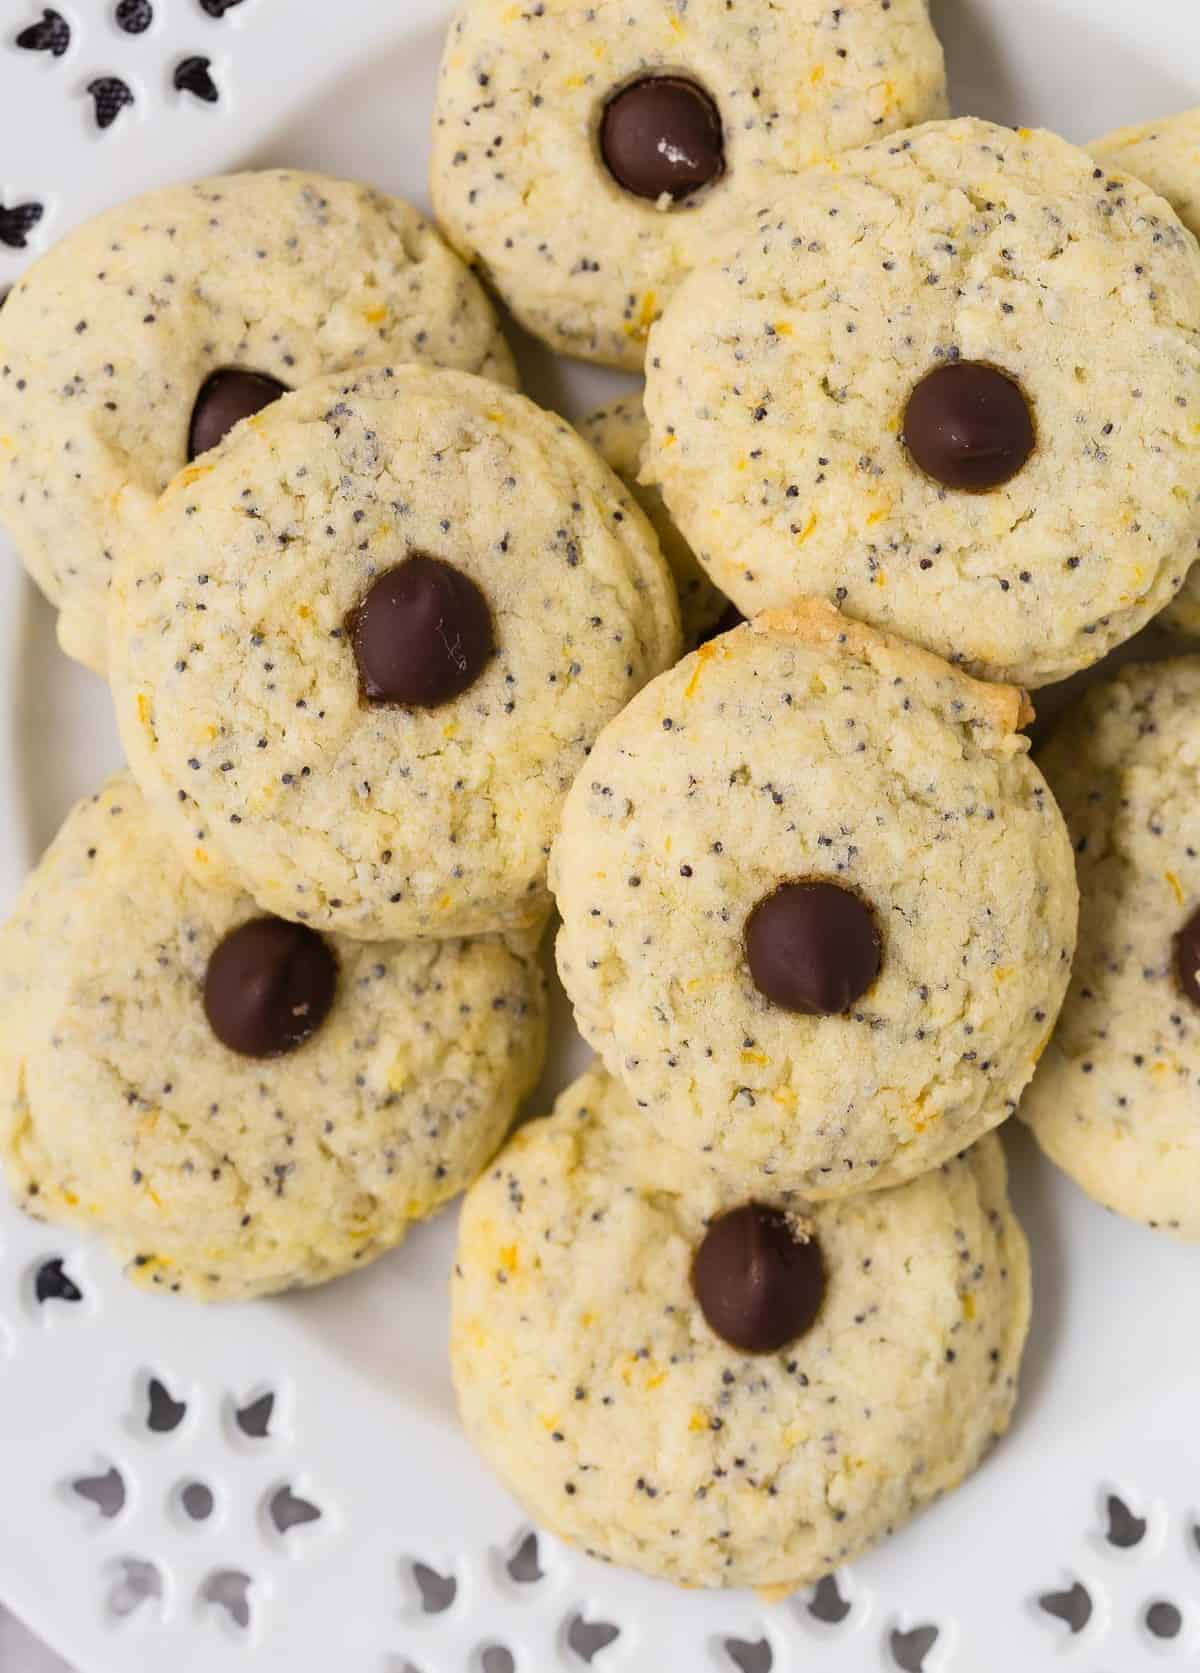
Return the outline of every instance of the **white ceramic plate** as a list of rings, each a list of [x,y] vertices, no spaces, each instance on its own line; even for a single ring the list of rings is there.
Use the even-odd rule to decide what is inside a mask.
[[[0,1593],[84,1673],[197,1673],[242,1665],[298,1673],[338,1666],[359,1673],[542,1673],[552,1667],[832,1673],[1031,1673],[1057,1666],[1121,1673],[1200,1655],[1200,1397],[1195,1254],[1104,1215],[1066,1185],[1014,1133],[1015,1190],[1036,1254],[1037,1309],[1015,1429],[972,1483],[836,1583],[769,1609],[748,1595],[691,1596],[601,1567],[540,1536],[533,1570],[523,1516],[475,1463],[455,1430],[445,1359],[445,1281],[454,1230],[450,1214],[368,1271],[310,1295],[216,1312],[132,1291],[99,1246],[0,1210]],[[224,0],[153,0],[154,22],[137,36],[117,27],[112,0],[59,0],[72,40],[62,56],[16,48],[15,33],[41,15],[41,0],[2,0],[3,206],[44,205],[25,250],[0,244],[0,284],[84,215],[151,185],[245,163],[289,162],[365,178],[424,203],[429,113],[445,10],[438,0]],[[958,110],[1057,128],[1076,140],[1200,101],[1200,0],[935,0]],[[0,893],[5,903],[71,803],[119,761],[104,688],[56,653],[51,615],[10,563],[0,566],[0,673],[9,713],[0,735]],[[573,413],[621,381],[553,361],[522,345],[528,389]],[[90,83],[119,76],[134,98],[99,132]],[[203,56],[219,96],[212,104],[173,84],[181,60]],[[561,1006],[548,1089],[582,1059]],[[58,1259],[81,1298],[37,1300],[37,1274]],[[321,1515],[278,1528],[298,1501]],[[618,1631],[581,1632],[580,1618]]]

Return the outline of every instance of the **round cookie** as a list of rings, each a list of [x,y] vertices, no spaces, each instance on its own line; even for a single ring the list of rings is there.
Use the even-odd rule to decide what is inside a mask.
[[[539,1072],[544,1046],[544,990],[534,939],[372,944],[328,938],[260,916],[249,897],[201,888],[179,865],[127,774],[120,774],[72,811],[0,932],[0,998],[5,1022],[0,1048],[0,1154],[14,1198],[34,1216],[94,1229],[110,1244],[133,1281],[205,1299],[243,1298],[325,1280],[378,1256],[470,1182],[487,1162]],[[272,951],[272,930],[294,944]],[[322,987],[321,964],[332,970],[333,988]]]
[[[1092,143],[1088,149],[1105,168],[1117,169],[1137,177],[1170,202],[1186,228],[1200,238],[1200,106],[1162,120],[1123,128]],[[1194,566],[1182,588],[1163,613],[1163,624],[1194,637],[1200,637],[1200,571]]]
[[[1160,120],[1122,128],[1091,143],[1087,149],[1104,167],[1137,177],[1170,203],[1186,227],[1200,238],[1200,106]]]
[[[727,0],[673,0],[669,4],[581,7],[572,0],[510,4],[508,0],[464,0],[451,27],[442,61],[434,121],[431,187],[439,221],[456,247],[485,273],[524,325],[562,352],[636,370],[642,365],[648,328],[683,275],[708,258],[715,233],[747,217],[784,173],[945,111],[944,61],[923,0],[789,0],[787,7],[751,2],[735,9]]]
[[[280,392],[327,373],[373,361],[428,360],[515,384],[513,363],[490,305],[477,282],[415,208],[366,187],[304,172],[274,170],[239,174],[156,190],[100,215],[72,232],[29,268],[7,298],[0,319],[0,519],[41,589],[60,610],[59,638],[67,653],[102,672],[105,665],[105,596],[122,530],[189,460],[194,448]],[[257,376],[209,385],[212,376],[233,369]],[[205,410],[192,419],[202,392]]]
[[[1111,682],[1093,689],[1064,717],[1041,758],[1074,842],[1081,897],[1078,949],[1068,995],[1055,1033],[1019,1109],[1048,1155],[1089,1194],[1111,1210],[1191,1240],[1200,1240],[1200,919],[1200,733],[1200,656],[1124,668]]]
[[[737,1218],[745,1219],[745,1200],[702,1172],[680,1172],[678,1153],[653,1141],[617,1083],[593,1070],[563,1094],[551,1117],[522,1128],[464,1200],[452,1294],[452,1363],[462,1422],[476,1447],[538,1522],[589,1553],[691,1586],[753,1586],[786,1593],[851,1560],[973,1469],[1008,1423],[1031,1306],[1026,1241],[1008,1205],[1003,1147],[992,1137],[897,1190],[815,1206],[775,1189],[758,1199],[773,1237],[751,1273],[738,1258]],[[781,1344],[772,1351],[740,1351],[710,1325],[710,1312],[727,1332]],[[795,1269],[775,1258],[782,1233],[805,1236]]]
[[[169,486],[117,570],[111,615],[112,681],[121,734],[134,775],[197,877],[243,888],[280,916],[366,939],[472,934],[539,923],[547,910],[546,859],[563,797],[600,727],[678,653],[676,594],[650,525],[614,475],[566,422],[475,376],[410,365],[321,380],[267,408]]]
[[[932,656],[841,617],[822,601],[760,618],[703,647],[652,684],[603,732],[567,800],[550,872],[562,917],[557,962],[581,1031],[634,1096],[651,1129],[752,1191],[768,1182],[819,1199],[895,1184],[942,1162],[1013,1112],[1065,994],[1075,936],[1076,888],[1066,829],[1015,725],[1023,716],[1020,692],[975,682]]]
[[[990,677],[1040,686],[1090,664],[1139,628],[1174,595],[1200,544],[1200,250],[1164,201],[1134,179],[1104,173],[1081,151],[1052,135],[966,120],[934,124],[837,159],[778,189],[753,223],[683,285],[652,334],[645,400],[652,438],[642,463],[701,562],[746,615],[814,593]]]
[[[642,452],[648,439],[648,428],[640,395],[631,395],[595,410],[577,423],[579,431],[623,481],[649,518],[674,578],[679,597],[684,646],[692,648],[726,620],[734,626],[729,600],[715,587],[676,528],[657,489],[642,486],[638,480]]]

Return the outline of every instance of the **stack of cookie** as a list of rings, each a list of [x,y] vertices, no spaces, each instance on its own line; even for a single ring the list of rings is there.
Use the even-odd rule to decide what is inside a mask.
[[[551,1120],[523,1130],[466,1200],[454,1286],[454,1363],[465,1424],[482,1451],[542,1521],[588,1549],[692,1585],[797,1586],[846,1561],[971,1469],[1008,1421],[1029,1313],[1029,1260],[1006,1199],[1004,1157],[990,1130],[1014,1110],[1063,1000],[1074,942],[1076,901],[1070,847],[1058,812],[1017,730],[1025,709],[1016,689],[980,683],[926,652],[812,603],[763,615],[709,643],[648,686],[603,733],[568,797],[550,868],[562,916],[557,961],[580,1026],[606,1064],[565,1095]]]
[[[559,349],[645,372],[645,385],[580,426],[643,500],[677,577],[690,656],[647,686],[602,733],[568,797],[550,868],[561,917],[558,970],[599,1065],[511,1143],[466,1199],[453,1287],[455,1372],[462,1417],[477,1447],[541,1522],[595,1554],[688,1584],[794,1588],[850,1558],[970,1470],[1008,1421],[1029,1312],[1028,1266],[993,1129],[1018,1108],[1068,993],[1077,934],[1076,828],[1103,817],[1072,727],[1050,763],[1072,830],[1029,754],[1025,692],[1089,668],[1172,605],[1200,548],[1200,251],[1174,211],[1155,191],[1051,135],[965,119],[822,142],[809,122],[870,113],[863,65],[881,66],[916,117],[939,116],[923,7],[788,7],[754,29],[714,4],[632,21],[598,7],[566,33],[560,9],[471,0],[451,30],[435,124],[434,193],[443,224],[526,324]],[[1082,976],[1026,1107],[1046,1146],[1088,1183],[1108,1172],[1113,1138],[1113,1073],[1096,1109],[1103,1061],[1156,1062],[1161,1102],[1134,1150],[1146,1208],[1183,1230],[1200,1175],[1200,1131],[1180,1107],[1200,1067],[1183,996],[1198,990],[1200,881],[1177,793],[1153,821],[1175,864],[1144,890],[1088,874]],[[1194,670],[1131,677],[1086,725],[1105,732],[1104,870],[1140,714],[1155,772],[1134,805],[1150,809],[1167,761],[1193,760],[1184,708]],[[1133,985],[1135,966],[1152,984],[1139,1034],[1109,1045],[1112,987]],[[790,110],[784,79],[821,91]],[[1138,678],[1160,693],[1151,726]]]
[[[0,514],[59,613],[63,648],[108,676],[129,768],[69,816],[0,938],[0,1148],[11,1187],[30,1212],[99,1229],[137,1281],[203,1298],[252,1296],[331,1277],[382,1251],[465,1186],[451,1336],[462,1419],[481,1452],[544,1524],[596,1554],[689,1584],[791,1589],[857,1554],[975,1466],[1010,1419],[1030,1305],[1029,1263],[994,1131],[1022,1100],[1047,1149],[1106,1202],[1195,1234],[1200,1141],[1180,1113],[1200,1068],[1200,833],[1189,830],[1191,664],[1122,676],[1047,757],[1068,821],[1029,753],[1026,691],[1087,668],[1172,605],[1200,548],[1200,248],[1163,197],[1052,135],[946,118],[942,56],[923,0],[797,0],[750,20],[726,0],[691,0],[636,20],[612,8],[467,0],[450,29],[434,122],[433,197],[451,245],[408,207],[351,184],[274,171],[159,192],[90,223],[31,269],[0,315]],[[555,349],[645,374],[645,387],[571,427],[522,397],[492,308],[467,262]],[[492,1159],[539,1070],[546,1023],[536,944],[556,900],[559,974],[597,1063]],[[1156,143],[1117,136],[1100,157]]]
[[[29,567],[58,605],[63,646],[108,675],[130,768],[72,813],[27,886],[0,941],[4,1093],[0,1140],[11,1189],[31,1212],[100,1230],[136,1281],[203,1298],[251,1296],[331,1277],[382,1252],[471,1181],[492,1155],[542,1068],[546,998],[536,949],[549,909],[546,863],[563,796],[601,726],[679,652],[676,598],[651,528],[620,483],[569,426],[512,392],[513,363],[479,284],[415,210],[357,185],[273,171],[160,191],[86,225],[30,270],[4,308],[0,504]]]

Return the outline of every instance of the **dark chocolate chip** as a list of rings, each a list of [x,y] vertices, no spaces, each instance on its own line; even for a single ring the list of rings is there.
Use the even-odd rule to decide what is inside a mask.
[[[204,102],[213,103],[218,101],[219,91],[210,73],[211,59],[202,55],[193,55],[183,59],[176,67],[173,76],[173,84],[176,90],[188,92]]]
[[[114,19],[120,29],[127,33],[135,35],[142,33],[149,27],[153,20],[153,8],[150,0],[118,0],[114,13]]]
[[[16,37],[16,46],[22,50],[48,52],[55,57],[62,57],[69,47],[71,36],[70,26],[64,17],[54,9],[43,8],[41,19],[22,29]]]
[[[694,82],[678,76],[646,76],[611,96],[602,115],[599,140],[601,155],[611,175],[626,191],[653,200],[665,193],[678,201],[718,178],[724,167],[722,128],[718,109],[707,93]]]
[[[747,919],[745,934],[746,954],[752,980],[765,998],[787,1010],[806,1015],[830,1015],[844,1013],[870,988],[880,971],[881,937],[874,915],[858,896],[834,883],[810,880],[784,883],[757,903]]]
[[[1005,373],[987,364],[961,360],[938,366],[913,388],[904,414],[902,441],[917,466],[934,481],[950,489],[979,492],[997,488],[1018,475],[1035,448],[1035,429],[1030,407],[1020,385]]]
[[[115,121],[121,110],[135,102],[133,92],[123,80],[117,77],[107,76],[93,79],[86,88],[93,100],[96,123],[101,130],[107,129]]]
[[[34,201],[27,201],[10,207],[0,206],[0,242],[11,248],[22,249],[27,246],[29,234],[44,216],[44,204]]]
[[[338,977],[335,958],[322,937],[310,928],[272,917],[263,917],[244,923],[225,937],[209,957],[204,986],[204,1010],[212,1031],[225,1046],[242,1055],[258,1058],[276,1057],[300,1047],[321,1026],[331,1009]]]
[[[1177,934],[1175,941],[1175,967],[1178,983],[1184,995],[1195,1005],[1200,1008],[1200,909],[1197,909]]]
[[[220,20],[230,10],[244,1],[242,0],[199,0],[201,8],[209,17]]]
[[[370,702],[434,708],[460,695],[476,681],[495,649],[492,618],[486,598],[474,582],[451,563],[419,553],[379,576],[347,621],[358,666],[363,696]]]
[[[261,410],[289,392],[288,386],[271,376],[236,368],[227,368],[211,373],[201,387],[194,404],[189,430],[187,456],[189,462],[216,445],[237,422]]]
[[[695,1256],[691,1276],[692,1288],[709,1327],[729,1345],[749,1353],[772,1353],[803,1335],[814,1323],[825,1295],[825,1265],[817,1240],[799,1238],[785,1213],[758,1203],[748,1203],[717,1218],[709,1226]]]

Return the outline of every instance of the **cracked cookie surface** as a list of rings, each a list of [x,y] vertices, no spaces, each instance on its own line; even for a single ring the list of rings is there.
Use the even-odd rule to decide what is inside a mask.
[[[383,1253],[472,1180],[490,1157],[540,1070],[545,1030],[543,982],[533,938],[368,944],[330,937],[338,980],[329,1014],[303,1046],[265,1061],[240,1056],[219,1042],[206,1019],[204,992],[209,958],[229,931],[259,915],[249,896],[202,888],[180,867],[128,775],[122,773],[73,810],[27,883],[0,938],[0,1156],[15,1200],[35,1216],[91,1229],[108,1242],[134,1282],[203,1299],[236,1299],[323,1281]]]
[[[439,221],[465,258],[481,267],[524,325],[563,353],[637,370],[643,362],[647,331],[672,290],[692,266],[707,259],[714,235],[756,208],[781,174],[945,112],[943,55],[922,0],[790,0],[787,6],[717,0],[673,0],[666,4],[577,4],[575,0],[465,0],[450,27],[439,76],[430,182]],[[656,76],[688,84],[707,102],[721,133],[721,161],[715,176],[680,198],[638,195],[618,182],[603,158],[603,124],[614,97]],[[650,110],[645,165],[653,183],[665,157],[694,157],[694,132],[654,128],[661,111]]]
[[[1028,1254],[1009,1204],[1002,1147],[992,1136],[920,1179],[885,1193],[814,1206],[775,1190],[759,1199],[797,1219],[822,1252],[826,1292],[812,1328],[777,1352],[741,1353],[711,1331],[688,1277],[710,1219],[742,1203],[711,1176],[681,1168],[678,1153],[654,1140],[618,1085],[596,1068],[562,1094],[551,1117],[526,1125],[464,1200],[452,1294],[451,1359],[462,1421],[475,1446],[539,1523],[593,1554],[692,1586],[755,1586],[783,1593],[850,1560],[974,1468],[1009,1420],[1030,1307]]]
[[[117,573],[112,616],[113,688],[123,741],[135,777],[198,877],[235,883],[280,916],[364,938],[473,934],[539,922],[548,908],[546,858],[563,797],[600,727],[677,654],[680,633],[674,588],[651,527],[622,484],[567,423],[517,395],[465,374],[407,366],[321,380],[258,414],[168,488]],[[494,650],[460,693],[429,708],[366,698],[360,686],[355,618],[379,580],[417,556],[450,566],[490,617]]]
[[[684,283],[652,332],[645,399],[652,434],[644,465],[696,555],[745,615],[815,594],[988,677],[1040,686],[1094,662],[1168,604],[1200,548],[1200,250],[1162,197],[1053,136],[969,119],[929,125],[830,161],[778,189],[753,222]],[[957,376],[977,366],[1005,392],[1023,395],[1033,451],[989,491],[969,492],[919,468],[911,398],[932,374]],[[943,412],[942,445],[962,440],[963,410]],[[986,415],[974,437],[984,464],[998,443]]]
[[[323,374],[371,362],[413,360],[443,364],[515,384],[516,372],[493,310],[477,281],[414,207],[364,186],[309,173],[277,170],[244,173],[156,190],[102,214],[66,236],[17,281],[0,316],[0,518],[42,591],[60,610],[59,637],[66,652],[101,672],[105,665],[105,610],[115,550],[128,536],[127,521],[136,519],[189,459],[189,428],[198,394],[212,373],[236,367],[295,387]]]
[[[1074,846],[1081,894],[1079,941],[1070,988],[1056,1031],[1019,1109],[1047,1154],[1091,1196],[1116,1213],[1200,1241],[1200,994],[1195,981],[1198,963],[1187,929],[1200,907],[1200,746],[1195,725],[1200,699],[1200,656],[1125,668],[1109,683],[1092,689],[1062,720],[1040,759],[1061,805]]]
[[[1025,715],[1020,692],[974,681],[931,655],[841,617],[822,601],[766,616],[715,639],[651,684],[602,734],[568,797],[550,871],[561,914],[557,964],[583,1033],[636,1099],[650,1128],[752,1187],[767,1180],[821,1198],[898,1182],[940,1162],[1007,1117],[1030,1076],[1067,987],[1077,910],[1072,854],[1061,817],[1015,726]],[[867,906],[882,942],[877,976],[837,1014],[798,1014],[764,994],[747,960],[749,915],[786,882],[822,879]]]

